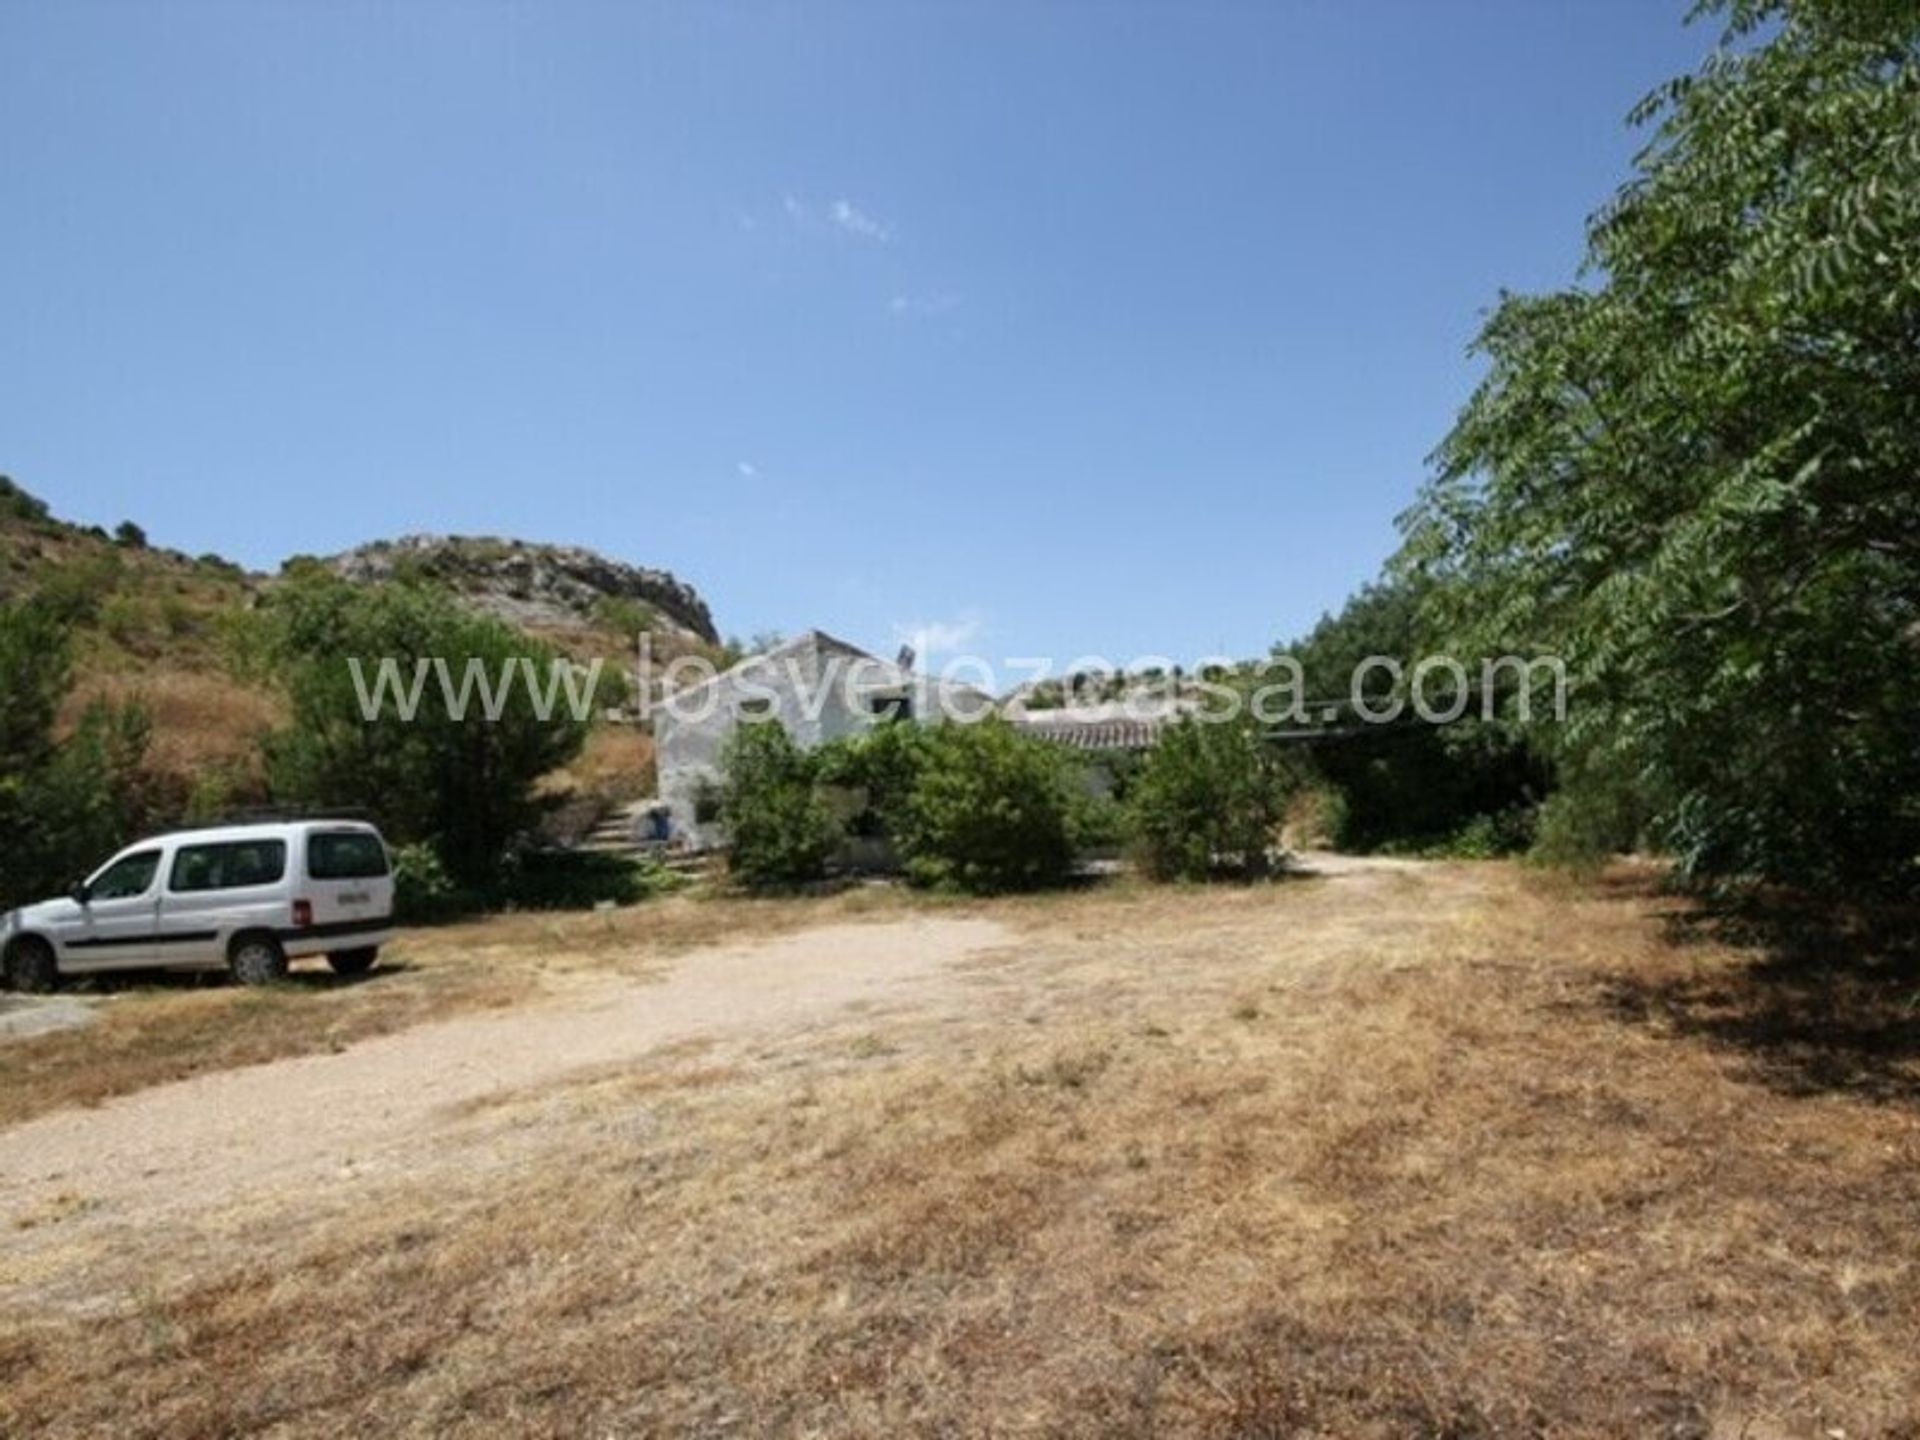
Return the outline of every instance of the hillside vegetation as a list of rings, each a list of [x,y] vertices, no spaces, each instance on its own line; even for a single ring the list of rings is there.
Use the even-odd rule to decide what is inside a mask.
[[[221,557],[152,547],[136,522],[124,522],[113,532],[64,522],[39,498],[0,476],[0,607],[30,606],[62,632],[68,667],[55,732],[70,738],[93,709],[135,719],[144,738],[135,811],[147,825],[201,817],[269,799],[275,794],[267,763],[270,737],[293,720],[288,673],[275,655],[275,604],[308,582],[331,578],[367,594],[404,587],[504,627],[536,652],[604,662],[602,709],[576,749],[541,782],[547,798],[585,797],[586,809],[649,792],[653,782],[651,740],[633,726],[608,722],[603,711],[628,704],[642,633],[656,664],[688,652],[720,654],[709,609],[693,588],[664,571],[629,566],[581,549],[496,540],[414,538],[370,545],[330,559],[298,557],[273,576],[251,572]]]

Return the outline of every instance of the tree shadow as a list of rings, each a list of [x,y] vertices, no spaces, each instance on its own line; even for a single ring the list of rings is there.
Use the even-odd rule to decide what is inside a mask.
[[[114,995],[141,992],[181,992],[205,989],[237,990],[244,989],[226,970],[197,970],[133,969],[119,971],[97,972],[65,980],[62,991],[84,995]],[[338,990],[398,978],[413,968],[408,961],[380,959],[370,971],[355,975],[338,975],[323,962],[301,961],[269,989],[312,991]]]
[[[1798,1096],[1845,1094],[1880,1103],[1920,1104],[1920,914],[1912,906],[1840,909],[1770,894],[1731,901],[1663,905],[1657,909],[1671,943],[1682,949],[1710,946],[1744,952],[1739,958],[1609,976],[1605,988],[1606,1005],[1618,1018],[1700,1040],[1742,1055],[1753,1078],[1780,1093]]]

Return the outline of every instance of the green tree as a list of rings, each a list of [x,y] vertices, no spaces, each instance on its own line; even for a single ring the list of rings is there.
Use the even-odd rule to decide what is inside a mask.
[[[71,654],[66,627],[48,608],[32,603],[0,605],[0,833],[8,837],[0,849],[0,907],[54,894],[127,841],[151,818],[143,765],[149,734],[147,718],[137,706],[90,705],[64,739],[58,733],[59,713],[71,687]]]
[[[800,750],[776,720],[744,722],[735,728],[722,755],[721,817],[727,831],[729,872],[749,888],[763,890],[787,888],[823,879],[842,839],[841,826],[820,792],[818,759]]]
[[[1130,828],[1145,869],[1156,878],[1199,880],[1223,869],[1249,875],[1263,871],[1294,784],[1293,774],[1260,738],[1258,727],[1248,718],[1208,723],[1189,717],[1167,729],[1132,780],[1127,807]]]
[[[557,654],[497,621],[463,611],[443,591],[416,585],[356,586],[325,576],[305,576],[276,591],[267,616],[268,646],[287,684],[292,722],[267,739],[268,778],[277,798],[362,808],[376,816],[395,844],[430,843],[455,883],[484,895],[497,892],[501,861],[515,841],[531,832],[549,805],[536,789],[539,779],[577,756],[585,740],[589,716],[605,698],[596,693],[578,716],[564,687],[555,687]],[[456,699],[467,676],[484,677],[503,700],[489,719],[480,685],[469,689],[463,714],[439,682],[441,661]],[[398,700],[418,677],[418,704],[409,717]],[[384,663],[402,688],[377,689]],[[382,701],[373,719],[362,708],[369,695]]]
[[[1907,0],[1719,0],[1701,7],[1726,18],[1729,41],[1696,72],[1656,92],[1635,117],[1656,126],[1633,179],[1591,223],[1586,285],[1551,295],[1505,297],[1478,338],[1489,372],[1438,453],[1438,472],[1409,518],[1401,568],[1431,582],[1423,613],[1449,641],[1487,651],[1558,651],[1575,680],[1570,724],[1533,732],[1560,762],[1570,803],[1645,818],[1691,874],[1771,877],[1833,888],[1920,889],[1920,485],[1920,44],[1920,5]]]

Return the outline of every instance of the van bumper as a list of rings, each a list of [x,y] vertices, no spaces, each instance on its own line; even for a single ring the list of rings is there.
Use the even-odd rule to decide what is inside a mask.
[[[385,945],[394,938],[395,930],[391,916],[360,920],[344,921],[281,929],[276,933],[289,959]]]

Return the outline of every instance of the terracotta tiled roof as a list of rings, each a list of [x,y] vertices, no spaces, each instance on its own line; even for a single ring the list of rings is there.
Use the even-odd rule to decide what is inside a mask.
[[[1028,713],[1015,722],[1024,733],[1071,749],[1091,751],[1149,749],[1157,743],[1168,721],[1168,717],[1139,718],[1109,717],[1094,719],[1076,719],[1053,715],[1043,718]]]

